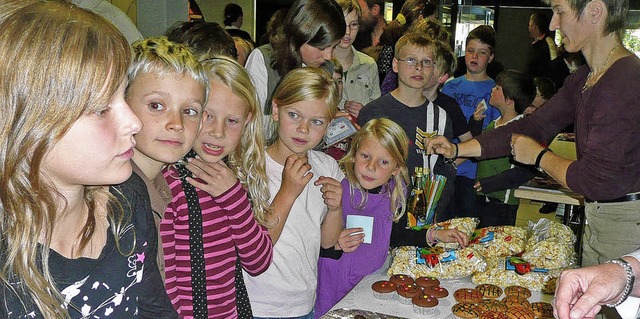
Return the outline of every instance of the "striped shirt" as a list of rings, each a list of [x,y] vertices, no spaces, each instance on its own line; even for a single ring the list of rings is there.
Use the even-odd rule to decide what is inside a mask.
[[[246,192],[239,182],[222,194],[214,197],[197,188],[202,215],[203,240],[206,274],[207,306],[209,318],[237,318],[235,282],[234,270],[237,256],[240,257],[244,270],[252,275],[257,275],[265,271],[271,263],[273,252],[273,245],[266,228],[258,224],[254,218]],[[182,318],[193,318],[190,253],[189,240],[189,214],[187,200],[177,173],[172,169],[165,171],[164,175],[171,189],[173,198],[166,211],[160,227],[165,257],[166,289],[173,305]]]

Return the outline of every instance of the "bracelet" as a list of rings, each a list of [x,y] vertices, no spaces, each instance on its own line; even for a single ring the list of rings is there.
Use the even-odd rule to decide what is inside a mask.
[[[455,151],[453,157],[445,159],[445,162],[450,164],[454,163],[458,156],[458,144],[453,144],[455,147]]]
[[[619,300],[612,304],[606,304],[607,307],[616,307],[623,303],[629,296],[633,287],[635,280],[635,276],[632,268],[630,264],[625,260],[621,258],[617,258],[619,259],[615,259],[604,262],[607,263],[612,263],[617,264],[623,267],[626,273],[626,281],[625,285],[624,290]]]
[[[541,169],[540,166],[540,165],[543,155],[550,151],[548,148],[545,148],[538,154],[535,163],[535,168],[539,170]]]

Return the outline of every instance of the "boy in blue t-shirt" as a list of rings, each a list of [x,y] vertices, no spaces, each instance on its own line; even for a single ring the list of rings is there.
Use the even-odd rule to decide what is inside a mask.
[[[494,59],[494,49],[496,45],[496,36],[492,26],[482,25],[471,31],[466,40],[465,61],[467,68],[467,73],[446,83],[442,89],[442,92],[454,98],[460,106],[467,119],[471,118],[476,111],[482,112],[483,122],[482,129],[486,128],[488,124],[500,116],[499,111],[489,105],[491,91],[495,85],[495,81],[488,76],[486,71],[488,64]],[[457,174],[454,193],[455,213],[458,217],[474,216],[476,194],[473,187],[476,175],[477,163],[473,160],[461,161],[458,164]],[[480,131],[472,131],[473,135],[478,135]]]

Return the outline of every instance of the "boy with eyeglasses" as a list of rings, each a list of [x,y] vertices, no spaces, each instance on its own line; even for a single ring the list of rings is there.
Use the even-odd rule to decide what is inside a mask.
[[[478,117],[482,119],[482,129],[486,128],[488,124],[500,116],[500,112],[489,104],[492,89],[496,82],[487,75],[487,67],[494,57],[494,49],[496,45],[496,37],[494,29],[486,24],[472,30],[466,38],[465,63],[467,68],[466,74],[458,77],[444,84],[442,91],[457,101],[466,118],[469,119],[473,117],[474,112],[478,112]],[[457,176],[455,184],[454,207],[454,214],[459,217],[475,217],[475,202],[476,194],[473,187],[476,176],[477,164],[475,160],[457,161]],[[481,129],[471,130],[474,136],[481,133]]]
[[[363,125],[372,118],[387,118],[397,123],[402,127],[409,138],[409,154],[407,162],[407,166],[411,172],[417,167],[446,177],[447,181],[440,199],[436,207],[436,221],[440,221],[447,217],[445,207],[453,191],[454,180],[456,176],[455,169],[452,165],[445,162],[442,156],[426,156],[423,147],[424,138],[435,134],[453,137],[451,121],[447,113],[423,95],[423,91],[429,84],[435,75],[434,68],[436,59],[435,54],[436,50],[433,40],[414,33],[407,33],[399,39],[395,47],[395,56],[392,62],[393,71],[398,73],[398,88],[367,104],[362,110],[358,119],[358,124]],[[418,231],[406,230],[407,218],[405,213],[398,223],[394,223],[391,238],[391,246],[413,245],[422,246],[426,245],[426,230]]]

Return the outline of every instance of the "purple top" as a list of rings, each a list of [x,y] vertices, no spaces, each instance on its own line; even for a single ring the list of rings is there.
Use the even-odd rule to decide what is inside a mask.
[[[490,158],[509,155],[511,132],[521,133],[532,137],[542,143],[547,141],[563,128],[573,123],[575,124],[577,160],[569,166],[566,175],[567,183],[570,189],[590,200],[604,200],[617,198],[629,193],[640,191],[640,90],[637,89],[640,84],[640,60],[633,54],[616,61],[594,86],[582,92],[589,70],[588,66],[583,66],[566,79],[563,88],[541,108],[530,116],[477,137],[482,149],[482,158]]]
[[[370,216],[374,218],[371,244],[362,243],[356,250],[350,253],[343,253],[341,259],[320,258],[318,268],[318,281],[317,296],[315,308],[315,317],[317,318],[323,315],[341,299],[364,277],[378,270],[385,262],[389,249],[392,221],[393,215],[390,209],[390,197],[384,186],[380,194],[367,193],[366,207],[362,210],[352,207],[359,204],[363,195],[355,189],[352,202],[349,181],[345,178],[341,183],[343,191],[342,201],[343,213],[343,221],[346,226],[346,215],[353,215]]]

